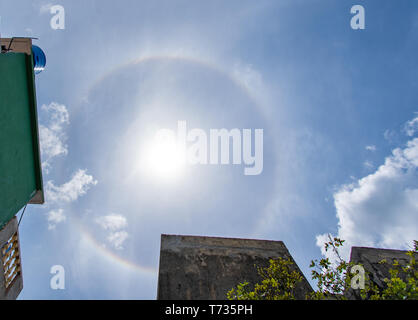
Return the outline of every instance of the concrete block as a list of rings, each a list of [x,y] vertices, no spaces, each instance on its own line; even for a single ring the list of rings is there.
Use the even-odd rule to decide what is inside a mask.
[[[364,247],[352,247],[351,249],[350,262],[363,265],[364,269],[369,275],[371,281],[381,289],[386,288],[384,280],[386,278],[390,278],[389,270],[393,267],[393,263],[397,260],[401,266],[405,266],[408,262],[410,258],[406,255],[407,251],[399,250]],[[350,288],[345,295],[350,299],[360,299],[359,292]],[[379,263],[384,259],[388,263]],[[418,254],[415,254],[416,259],[418,259]],[[404,278],[402,274],[400,274],[400,278]]]
[[[264,267],[269,266],[269,259],[281,257],[293,259],[282,241],[274,241],[194,236],[172,235],[161,235],[161,247],[157,299],[169,300],[173,299],[184,300],[225,300],[227,292],[241,282],[247,281],[251,284],[261,281],[255,266]],[[307,293],[313,290],[304,277],[296,291],[296,297],[303,300]],[[295,262],[293,267],[303,275]]]

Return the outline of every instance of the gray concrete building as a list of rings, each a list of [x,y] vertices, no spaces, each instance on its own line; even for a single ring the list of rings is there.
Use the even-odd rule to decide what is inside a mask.
[[[371,282],[381,290],[387,287],[384,281],[385,278],[390,278],[390,273],[389,271],[393,266],[396,259],[400,266],[405,266],[410,260],[406,250],[383,249],[367,247],[351,247],[350,262],[356,265],[362,265],[365,271],[369,276]],[[359,290],[354,290],[350,288],[346,291],[346,296],[350,299],[360,299]],[[399,276],[405,280],[405,275],[401,272]],[[418,254],[415,254],[415,259],[418,259]],[[384,263],[381,261],[387,261]]]
[[[245,280],[252,284],[260,281],[256,267],[268,267],[270,259],[281,258],[293,259],[285,245],[282,241],[274,241],[242,239],[211,237],[172,235],[161,235],[161,247],[157,299],[202,300],[224,300],[228,291]],[[307,293],[313,291],[307,280],[303,276],[303,281],[299,283],[295,295],[297,299],[304,299]],[[295,262],[293,267],[302,274]]]

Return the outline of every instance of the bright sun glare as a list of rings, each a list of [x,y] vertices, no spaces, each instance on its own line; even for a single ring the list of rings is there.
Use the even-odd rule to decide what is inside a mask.
[[[170,137],[165,136],[163,137],[155,138],[153,142],[147,145],[144,151],[146,165],[145,165],[147,173],[155,177],[166,180],[171,180],[179,177],[183,171],[185,166],[185,160],[184,153],[179,148],[175,139]]]

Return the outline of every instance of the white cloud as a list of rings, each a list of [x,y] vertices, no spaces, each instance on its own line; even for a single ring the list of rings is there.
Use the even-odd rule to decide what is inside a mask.
[[[49,160],[54,157],[61,155],[65,155],[68,153],[67,146],[63,143],[58,134],[54,131],[42,125],[41,124],[39,128],[40,134],[40,143],[41,151],[42,155],[46,157]]]
[[[107,239],[115,248],[115,249],[119,250],[123,249],[123,244],[128,237],[128,233],[125,231],[116,231],[118,232],[114,232],[110,233]]]
[[[49,211],[47,215],[48,225],[48,229],[50,230],[55,229],[55,228],[57,224],[65,221],[66,219],[66,217],[63,212],[63,209],[56,209],[58,210],[53,210]]]
[[[112,231],[119,230],[127,226],[127,221],[125,217],[121,215],[113,214],[105,216],[96,219],[96,221],[103,229]]]
[[[112,214],[100,217],[96,219],[96,223],[98,223],[102,228],[108,232],[107,240],[115,249],[119,250],[123,249],[123,244],[128,237],[128,233],[124,230],[127,226],[127,221],[125,217],[121,215],[117,214]]]
[[[51,165],[51,160],[56,157],[62,155],[67,155],[68,151],[67,146],[64,142],[66,138],[64,125],[69,125],[69,114],[67,109],[64,105],[53,102],[48,105],[42,105],[41,109],[46,115],[45,123],[39,125],[41,155],[43,159],[42,166],[47,174]]]
[[[412,137],[418,130],[418,116],[413,119],[407,122],[404,128],[405,131],[408,136]]]
[[[393,130],[391,130],[387,129],[388,130],[385,130],[384,135],[385,141],[386,139],[389,143],[393,143],[397,138],[397,133]]]
[[[65,128],[70,123],[69,118],[69,114],[66,106],[52,101],[49,105],[42,105],[41,109],[43,113],[41,118],[43,123],[39,125],[40,145],[41,153],[43,160],[42,164],[44,172],[48,173],[51,166],[51,160],[56,157],[62,155],[67,155],[68,151],[67,146],[64,141],[66,140]],[[92,176],[87,174],[85,170],[78,169],[69,181],[57,187],[50,179],[45,185],[45,191],[47,204],[61,205],[67,203],[77,200],[80,196],[84,195],[91,186],[98,183]],[[47,215],[48,223],[48,229],[54,229],[58,223],[65,221],[66,217],[63,213],[63,209],[60,208],[49,211]]]
[[[369,169],[373,169],[374,167],[374,166],[373,162],[372,162],[368,160],[366,160],[363,164],[365,168]]]
[[[63,128],[62,127],[63,124],[69,124],[69,114],[67,109],[66,106],[55,102],[52,102],[48,105],[42,105],[41,109],[46,112],[49,116],[49,122],[50,128],[54,131],[58,131]]]
[[[375,145],[369,145],[365,147],[366,150],[371,151],[376,151],[376,149],[377,149]]]
[[[348,260],[351,246],[365,246],[401,249],[408,249],[414,239],[418,239],[418,176],[417,172],[418,162],[418,138],[409,141],[404,149],[398,148],[392,151],[392,155],[386,158],[384,163],[373,173],[351,184],[342,186],[334,195],[334,199],[338,221],[338,237],[347,240],[341,254]],[[324,240],[327,240],[326,235],[318,235],[316,244],[322,248]]]
[[[45,187],[46,195],[46,200],[49,202],[61,203],[64,202],[71,202],[77,200],[80,196],[85,194],[90,187],[97,184],[97,180],[94,180],[93,176],[86,174],[86,170],[79,169],[72,177],[69,181],[65,183],[60,186],[55,186],[52,181],[48,181]]]

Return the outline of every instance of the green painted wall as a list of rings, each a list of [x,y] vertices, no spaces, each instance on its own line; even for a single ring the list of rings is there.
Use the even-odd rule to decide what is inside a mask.
[[[39,146],[34,79],[32,60],[32,56],[22,53],[0,54],[0,228],[12,218],[38,191],[42,191],[42,178],[39,154]]]

